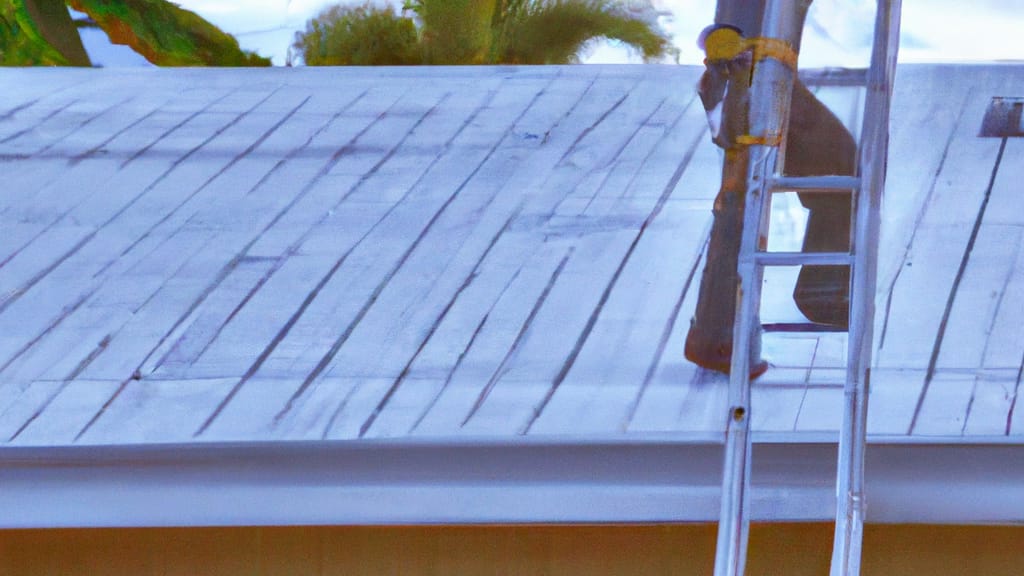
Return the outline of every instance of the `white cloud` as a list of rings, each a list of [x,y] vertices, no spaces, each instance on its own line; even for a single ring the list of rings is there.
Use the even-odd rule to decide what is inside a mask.
[[[303,18],[307,18],[317,13],[324,7],[333,3],[329,0],[291,0],[288,4],[287,11],[291,14],[298,14],[303,16]]]
[[[1024,60],[1024,43],[1020,39],[1021,30],[1024,30],[1024,0],[985,1],[967,4],[951,0],[909,0],[904,3],[903,20],[903,36],[912,40],[906,43],[903,50],[904,60],[957,61]]]

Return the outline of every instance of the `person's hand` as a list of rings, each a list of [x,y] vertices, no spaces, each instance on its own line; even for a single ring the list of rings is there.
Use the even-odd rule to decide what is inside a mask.
[[[727,149],[735,146],[735,137],[745,132],[745,102],[751,81],[752,59],[752,51],[746,50],[727,60],[705,60],[706,69],[698,82],[698,93],[707,115],[713,141],[720,146]]]

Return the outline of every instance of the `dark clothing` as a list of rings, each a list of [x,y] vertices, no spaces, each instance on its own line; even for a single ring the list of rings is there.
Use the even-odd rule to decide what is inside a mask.
[[[749,133],[748,108],[750,62],[748,58],[725,63],[710,63],[701,83],[701,97],[707,110],[721,105],[723,118],[720,131],[712,136],[717,144],[726,149],[722,184],[713,209],[714,217],[696,311],[686,342],[686,357],[702,366],[727,372],[731,353],[738,281],[737,264],[742,232],[744,202],[749,155],[748,148],[734,144],[736,136]],[[853,175],[856,167],[856,143],[842,123],[798,80],[793,89],[783,174],[794,176],[827,175]],[[848,314],[849,268],[844,266],[805,266],[801,271],[794,295],[798,306],[812,321],[845,326]],[[850,194],[800,194],[801,203],[810,210],[803,251],[845,251],[850,244]],[[715,23],[736,26],[748,37],[760,35],[764,0],[719,0]],[[751,366],[757,366],[760,359],[760,330],[751,340]],[[798,2],[800,23],[805,15],[809,2]],[[800,37],[787,39],[797,49],[800,41]]]
[[[794,89],[784,174],[794,176],[833,175],[854,175],[856,170],[857,143],[838,118],[815,98],[802,83],[796,83]],[[849,299],[849,266],[805,266],[801,269],[794,292],[794,299],[801,312],[814,322],[845,327],[848,323]],[[845,252],[849,250],[851,234],[851,194],[812,194],[799,194],[802,205],[810,210],[803,245],[804,252]]]

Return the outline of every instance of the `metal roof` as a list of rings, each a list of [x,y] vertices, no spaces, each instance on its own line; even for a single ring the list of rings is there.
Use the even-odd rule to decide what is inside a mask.
[[[484,439],[500,452],[523,443],[645,445],[667,434],[673,442],[717,448],[725,416],[726,379],[697,369],[681,357],[718,180],[718,158],[693,88],[700,70],[689,67],[590,67],[210,70],[2,70],[0,101],[0,228],[0,453],[1,462],[46,461],[45,455],[146,453],[160,446],[278,451],[326,440],[317,450],[358,450],[381,438],[400,445],[450,447],[470,439]],[[1024,173],[1024,140],[977,137],[991,97],[1024,95],[1024,67],[996,66],[903,66],[897,81],[880,270],[878,337],[869,429],[877,445],[1014,448],[1024,433],[1024,419],[1014,416],[1024,354],[1022,216],[1014,185]],[[769,334],[764,347],[774,367],[754,387],[753,426],[758,437],[800,452],[807,442],[833,440],[841,404],[845,335]],[[826,80],[816,91],[856,133],[861,89]],[[764,320],[793,319],[790,273],[768,275]],[[803,214],[796,201],[781,198],[775,215],[778,247],[800,242]],[[56,468],[32,467],[35,483]],[[604,518],[630,519],[611,507]]]

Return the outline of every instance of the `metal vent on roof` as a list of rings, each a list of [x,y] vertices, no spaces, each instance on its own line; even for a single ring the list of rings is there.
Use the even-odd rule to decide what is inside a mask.
[[[984,137],[1024,137],[1024,97],[993,97],[985,114],[980,131],[979,136]]]

